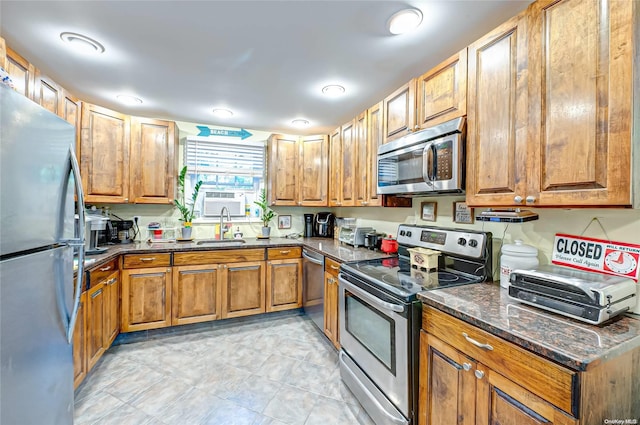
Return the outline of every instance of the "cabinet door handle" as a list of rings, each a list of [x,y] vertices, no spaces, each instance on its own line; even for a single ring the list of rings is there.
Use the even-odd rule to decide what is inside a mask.
[[[330,264],[331,269],[335,270],[339,270],[340,267],[339,266],[331,265]]]
[[[480,370],[476,370],[474,373],[477,379],[479,379],[479,380],[483,378],[485,374],[484,372]]]
[[[526,201],[527,204],[530,204],[535,202],[536,198],[533,196],[527,196],[525,201]]]
[[[99,290],[92,294],[91,297],[93,299],[95,298],[103,292],[102,288],[101,290],[100,288]]]
[[[465,371],[469,371],[471,368],[471,364],[466,362],[462,364],[462,366]]]
[[[236,267],[232,267],[232,269],[237,271],[246,270],[256,270],[260,268],[260,266],[256,266],[258,265],[254,266],[250,266]],[[226,265],[225,268],[227,267]]]
[[[145,258],[140,258],[140,261],[144,262],[148,262],[156,260],[155,259],[155,257],[143,257]]]
[[[99,270],[102,272],[108,271],[111,270],[112,267],[111,266],[107,266],[107,267],[100,268]]]
[[[292,251],[288,250],[282,250],[281,249],[280,254],[288,254]]]
[[[106,285],[110,285],[114,284],[117,280],[117,278],[113,277],[115,278],[112,278],[105,283]]]
[[[518,204],[522,203],[523,199],[521,196],[518,195],[514,197],[514,201],[517,205]]]
[[[493,348],[491,345],[485,343],[481,343],[476,340],[469,337],[467,333],[463,332],[462,334],[465,339],[472,344],[478,347],[492,352]]]

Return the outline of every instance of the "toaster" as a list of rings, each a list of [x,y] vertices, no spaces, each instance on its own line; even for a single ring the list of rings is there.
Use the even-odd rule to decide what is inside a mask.
[[[340,228],[339,235],[339,241],[355,247],[364,246],[365,244],[365,235],[370,232],[374,231],[374,229],[370,227],[348,227],[344,226]]]

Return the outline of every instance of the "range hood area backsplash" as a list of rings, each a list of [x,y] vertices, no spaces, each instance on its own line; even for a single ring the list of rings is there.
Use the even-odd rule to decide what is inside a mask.
[[[456,198],[448,197],[413,198],[413,208],[384,208],[380,207],[336,208],[272,207],[278,214],[291,215],[291,229],[277,229],[277,221],[272,222],[272,237],[282,237],[291,233],[302,233],[304,228],[303,221],[303,214],[331,210],[338,217],[356,217],[358,226],[373,227],[378,231],[396,236],[398,225],[402,223],[489,231],[493,233],[494,245],[494,257],[499,257],[499,245],[504,234],[504,243],[512,243],[516,238],[539,249],[540,264],[549,264],[556,232],[579,235],[594,217],[598,218],[612,240],[630,243],[640,243],[640,211],[632,209],[533,209],[539,216],[539,220],[522,223],[497,223],[476,221],[472,224],[453,223],[453,201],[464,201],[463,197]],[[146,225],[153,221],[165,222],[179,225],[177,210],[172,206],[144,205],[110,205],[110,210],[124,219],[131,219],[135,214],[141,217],[140,226],[146,236]],[[435,222],[420,220],[420,203],[426,199],[431,202],[437,202],[437,214]],[[245,237],[253,237],[260,232],[261,223],[253,218],[251,223],[234,223],[234,229],[239,226]],[[215,223],[195,224],[193,234],[195,238],[211,238],[214,234]],[[584,236],[607,239],[598,225],[590,225]],[[474,216],[478,214],[483,209],[474,209]]]

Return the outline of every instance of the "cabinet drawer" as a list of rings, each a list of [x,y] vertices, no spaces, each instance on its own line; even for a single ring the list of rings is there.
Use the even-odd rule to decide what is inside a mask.
[[[340,263],[325,257],[325,271],[336,277],[338,276],[340,265]]]
[[[265,260],[265,252],[264,248],[258,248],[256,249],[239,249],[227,250],[203,251],[198,251],[174,253],[174,265],[178,266],[183,265],[197,265],[202,264],[229,263],[249,261],[261,261]]]
[[[554,363],[452,316],[426,305],[423,309],[423,329],[462,352],[466,355],[491,368],[528,390],[567,412],[576,416],[578,412],[577,400],[579,395],[578,390],[579,386],[577,373]]]
[[[123,266],[125,269],[138,268],[171,266],[171,253],[148,253],[146,254],[129,254],[124,256],[123,262]]]
[[[282,247],[278,248],[267,248],[267,259],[271,260],[282,259],[297,258],[301,258],[301,251],[302,253],[301,247]]]
[[[96,285],[102,281],[110,275],[115,271],[118,271],[118,259],[114,259],[100,266],[95,267],[89,270],[87,274],[88,286],[86,287],[90,288]]]

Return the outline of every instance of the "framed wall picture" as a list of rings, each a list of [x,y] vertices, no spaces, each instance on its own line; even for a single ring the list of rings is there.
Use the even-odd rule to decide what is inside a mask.
[[[467,204],[463,201],[458,202],[453,202],[453,221],[456,223],[461,223],[470,224],[474,223],[474,219],[473,208],[467,206]]]
[[[291,215],[279,215],[278,218],[278,229],[290,229],[291,227]]]
[[[422,220],[429,221],[436,221],[437,215],[437,202],[421,202],[421,216]]]

